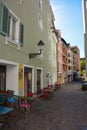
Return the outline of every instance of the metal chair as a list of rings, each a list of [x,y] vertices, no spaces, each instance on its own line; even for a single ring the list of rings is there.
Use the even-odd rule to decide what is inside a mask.
[[[27,101],[27,98],[23,97],[21,98],[20,99],[20,110],[23,111],[30,112],[30,105]]]

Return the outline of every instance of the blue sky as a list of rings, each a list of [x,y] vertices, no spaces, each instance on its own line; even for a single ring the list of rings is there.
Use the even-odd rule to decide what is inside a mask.
[[[50,1],[53,11],[55,18],[55,25],[56,29],[60,29],[61,31],[62,37],[67,41],[65,42],[70,43],[71,46],[77,45],[79,47],[80,51],[80,56],[81,58],[84,57],[84,37],[83,24],[83,20],[82,5],[82,0],[50,0]]]

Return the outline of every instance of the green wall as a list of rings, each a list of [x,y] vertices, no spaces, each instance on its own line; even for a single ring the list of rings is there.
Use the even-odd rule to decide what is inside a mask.
[[[29,65],[36,67],[40,67],[43,68],[44,80],[44,86],[46,85],[45,80],[46,82],[46,74],[47,72],[56,73],[57,70],[56,67],[52,67],[52,64],[50,58],[49,60],[49,55],[53,55],[51,53],[51,44],[53,44],[54,43],[49,43],[48,36],[48,32],[51,31],[49,26],[48,25],[48,20],[47,16],[50,15],[50,9],[49,0],[42,0],[43,4],[43,7],[41,12],[40,10],[38,0],[24,0],[23,4],[19,4],[19,0],[1,0],[4,4],[14,12],[24,25],[24,44],[22,48],[21,46],[19,51],[18,48],[18,46],[14,44],[11,43],[5,44],[5,37],[1,35],[0,36],[0,57],[1,59],[5,59],[11,61],[12,61]],[[29,59],[29,53],[38,52],[38,49],[37,44],[41,39],[45,44],[45,46],[43,52],[43,58],[37,58]],[[41,30],[38,23],[38,14],[41,14],[43,22],[43,31],[41,31]],[[57,56],[56,55],[54,52],[55,56]],[[56,59],[55,57],[54,61]],[[55,50],[53,51],[55,52]]]

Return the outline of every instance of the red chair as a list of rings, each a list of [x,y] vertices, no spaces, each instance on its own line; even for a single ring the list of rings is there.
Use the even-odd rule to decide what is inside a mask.
[[[27,96],[33,97],[33,93],[28,93]]]
[[[50,98],[49,97],[49,95],[48,94],[44,94],[40,96],[43,98],[46,99]]]
[[[25,112],[30,112],[30,104],[28,103],[26,98],[24,97],[22,98],[20,98],[20,110],[27,111]]]

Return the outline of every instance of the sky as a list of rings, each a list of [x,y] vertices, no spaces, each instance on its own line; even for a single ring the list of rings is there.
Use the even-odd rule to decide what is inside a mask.
[[[83,58],[84,56],[84,36],[83,21],[82,3],[82,0],[50,0],[50,1],[54,15],[55,19],[55,23],[54,21],[56,29],[60,29],[62,37],[63,37],[68,44],[69,42],[71,46],[77,45],[79,47],[80,51],[80,57]]]

